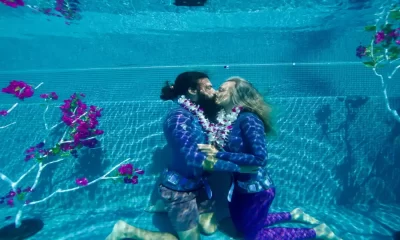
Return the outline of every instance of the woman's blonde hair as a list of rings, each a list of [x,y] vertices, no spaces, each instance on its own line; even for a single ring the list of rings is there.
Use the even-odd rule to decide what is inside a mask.
[[[251,83],[240,77],[231,77],[226,81],[235,83],[235,87],[231,89],[231,97],[232,103],[236,106],[242,106],[245,110],[253,113],[257,115],[262,121],[264,125],[266,135],[274,132],[271,121],[271,107],[264,101],[263,97]]]

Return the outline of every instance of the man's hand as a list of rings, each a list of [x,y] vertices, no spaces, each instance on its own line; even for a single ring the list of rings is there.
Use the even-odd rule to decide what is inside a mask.
[[[214,166],[218,160],[214,157],[208,157],[203,161],[202,165],[204,170],[207,171],[213,171]]]
[[[200,151],[204,153],[209,157],[215,157],[218,152],[218,151],[213,145],[207,144],[197,144],[198,147]]]

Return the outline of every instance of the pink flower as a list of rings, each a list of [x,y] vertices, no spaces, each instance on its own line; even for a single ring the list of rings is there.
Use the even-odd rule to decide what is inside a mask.
[[[94,133],[96,135],[101,135],[105,132],[102,130],[96,129]]]
[[[40,97],[47,100],[47,99],[50,100],[58,100],[58,95],[54,92],[52,92],[48,94],[41,94]]]
[[[396,40],[396,44],[399,44],[400,46],[400,40]]]
[[[8,197],[12,197],[16,196],[16,192],[12,191],[10,191],[8,195]]]
[[[2,92],[15,95],[17,97],[22,100],[25,98],[29,98],[29,97],[33,96],[34,92],[33,88],[29,85],[22,81],[18,81],[14,80],[10,82],[11,83],[7,87],[2,89]]]
[[[389,37],[396,38],[400,35],[399,30],[400,29],[398,29],[391,31],[388,35]]]
[[[58,96],[55,92],[51,92],[50,94],[52,99],[54,100],[58,100]]]
[[[125,165],[121,165],[118,170],[118,172],[122,175],[132,175],[133,171],[133,165],[131,164],[123,164]]]
[[[137,184],[138,182],[138,177],[137,176],[133,176],[132,179],[132,184]]]
[[[62,117],[62,121],[68,126],[71,126],[74,120],[71,118],[67,116],[63,115]]]
[[[76,184],[80,186],[85,186],[89,183],[88,182],[87,178],[77,178],[76,180]]]
[[[0,110],[0,116],[5,116],[9,113],[8,112],[7,110]]]
[[[375,38],[375,43],[378,44],[384,40],[385,38],[385,33],[382,31],[380,31],[376,33]]]
[[[17,8],[19,6],[24,6],[24,4],[23,0],[0,0],[0,2],[1,2],[6,5],[10,7]]]
[[[36,156],[33,154],[29,154],[28,156],[27,154],[24,160],[27,161],[28,161],[34,158]]]
[[[7,201],[7,205],[9,205],[11,207],[15,206],[14,205],[14,199],[10,198],[12,199],[8,199]]]

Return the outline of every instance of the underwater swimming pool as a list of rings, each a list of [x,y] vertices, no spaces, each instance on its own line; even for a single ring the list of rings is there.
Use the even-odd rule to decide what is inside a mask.
[[[366,32],[363,27],[375,24],[375,20],[386,16],[393,1],[341,0],[276,1],[270,4],[260,0],[242,1],[208,0],[204,7],[176,7],[171,0],[146,0],[139,3],[126,0],[115,3],[108,1],[61,1],[65,4],[58,8],[59,1],[25,1],[24,6],[10,7],[10,0],[0,0],[0,88],[6,88],[13,79],[31,84],[34,96],[25,95],[23,100],[2,91],[0,96],[0,173],[14,181],[38,163],[49,148],[64,161],[45,166],[33,192],[27,187],[33,187],[38,169],[33,169],[19,184],[21,191],[10,195],[11,185],[6,181],[0,181],[2,201],[0,208],[1,229],[0,239],[6,239],[6,226],[12,224],[21,205],[28,201],[21,219],[37,218],[43,220],[44,228],[28,239],[105,239],[118,219],[123,219],[131,224],[151,230],[171,230],[165,215],[148,213],[142,211],[154,198],[157,179],[165,164],[167,151],[162,130],[162,119],[172,104],[159,101],[160,89],[166,80],[173,81],[179,73],[189,70],[207,71],[216,87],[230,76],[241,76],[252,82],[273,106],[278,135],[268,139],[269,160],[268,168],[277,186],[277,196],[272,207],[273,212],[300,207],[325,222],[343,239],[392,239],[393,231],[400,231],[400,121],[390,109],[400,109],[400,72],[389,78],[397,66],[395,61],[376,72],[362,63],[370,61],[356,57],[356,48],[360,45],[368,46],[375,32]],[[103,109],[99,117],[94,110],[92,118],[98,121],[97,144],[78,151],[78,157],[62,154],[56,143],[68,143],[71,128],[59,119],[70,110],[58,108],[74,93],[84,93],[84,103]],[[84,188],[52,195],[58,189],[71,189],[97,179],[129,157],[137,172],[137,184],[114,184],[111,179],[104,179]],[[228,239],[221,232],[203,239]],[[219,212],[222,218],[228,213],[222,200]],[[383,94],[382,79],[387,87],[387,99]],[[388,52],[396,57],[400,52],[393,48]],[[221,192],[215,197],[225,199],[225,193]],[[29,205],[50,195],[48,200]],[[394,30],[400,26],[394,16]],[[58,99],[51,99],[51,92],[56,92]],[[388,48],[397,46],[394,39]],[[223,185],[219,178],[213,184]],[[21,83],[20,89],[31,88]]]

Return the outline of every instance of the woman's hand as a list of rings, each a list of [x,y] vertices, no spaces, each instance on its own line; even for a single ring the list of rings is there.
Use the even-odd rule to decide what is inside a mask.
[[[197,145],[199,149],[199,150],[207,155],[207,157],[215,157],[218,152],[218,151],[213,145],[207,144],[199,144]]]
[[[203,161],[203,169],[207,171],[212,171],[215,164],[217,160],[215,157],[218,152],[218,151],[213,145],[207,144],[198,144],[198,146],[199,150],[207,155],[207,159]],[[255,166],[243,165],[244,166],[240,166],[240,173],[255,174],[257,173],[260,167],[259,166]]]

